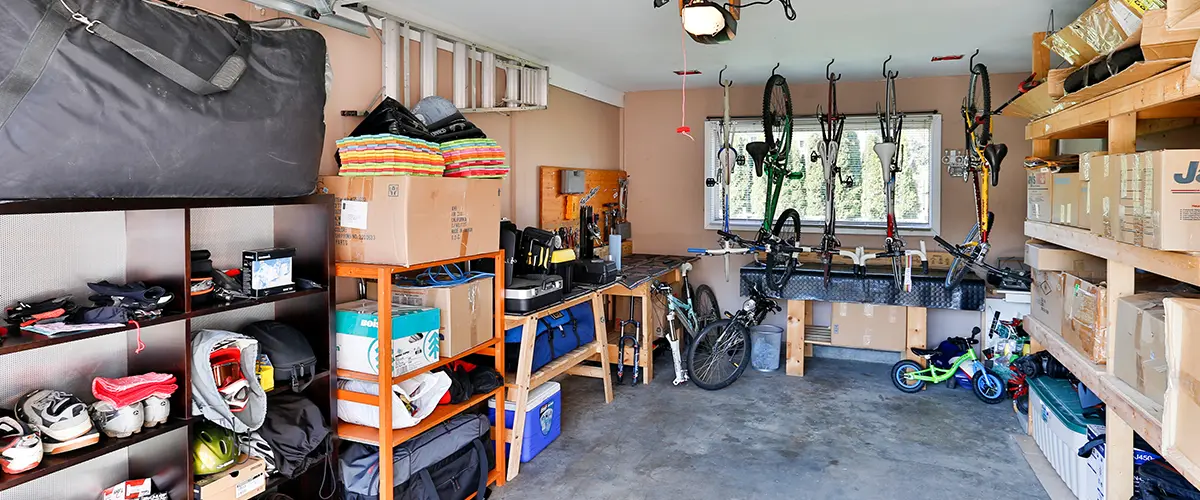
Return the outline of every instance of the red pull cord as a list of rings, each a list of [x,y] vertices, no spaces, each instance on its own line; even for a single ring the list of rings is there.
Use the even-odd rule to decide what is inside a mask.
[[[127,322],[135,326],[136,330],[136,335],[137,347],[135,350],[135,354],[138,354],[144,350],[146,346],[141,339],[141,329],[140,325],[137,321],[131,320]]]
[[[686,81],[688,70],[686,54],[686,42],[687,36],[682,24],[680,22],[681,32],[681,49],[683,56],[682,89],[681,90],[681,126],[676,129],[676,134],[681,134],[694,141],[694,137],[690,135],[691,129],[686,124]]]

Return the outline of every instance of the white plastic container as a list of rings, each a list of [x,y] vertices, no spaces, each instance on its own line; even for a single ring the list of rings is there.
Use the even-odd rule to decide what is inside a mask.
[[[1042,379],[1035,379],[1030,388],[1030,412],[1032,416],[1033,434],[1035,441],[1056,472],[1079,499],[1088,499],[1093,498],[1096,483],[1099,479],[1088,465],[1088,460],[1078,456],[1078,450],[1088,441],[1086,425],[1063,413],[1063,408],[1070,408],[1069,404],[1048,401],[1055,395],[1043,392]],[[1074,402],[1074,408],[1077,412],[1079,404],[1077,397]]]
[[[756,370],[764,372],[778,371],[780,363],[783,329],[772,325],[760,325],[751,328],[750,336],[751,342],[751,366]]]

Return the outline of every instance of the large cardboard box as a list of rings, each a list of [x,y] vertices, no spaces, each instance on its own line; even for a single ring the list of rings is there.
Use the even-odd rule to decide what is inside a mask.
[[[1027,171],[1027,220],[1043,222],[1051,222],[1052,204],[1052,193],[1051,189],[1052,173],[1040,171]]]
[[[1164,369],[1161,380],[1165,385],[1165,360],[1161,360],[1165,344],[1163,326],[1163,300],[1173,294],[1161,292],[1151,292],[1122,297],[1117,301],[1113,353],[1113,358],[1109,361],[1113,366],[1114,374],[1134,388],[1145,393],[1146,387],[1142,374],[1146,356],[1159,358]],[[1152,310],[1158,310],[1156,325],[1149,325],[1155,322],[1153,314],[1148,313]],[[1165,393],[1165,386],[1163,392],[1157,394],[1160,402]],[[1144,343],[1146,350],[1142,350]]]
[[[1119,160],[1119,155],[1097,155],[1090,156],[1088,163],[1088,206],[1091,232],[1095,235],[1110,239],[1117,239],[1119,219],[1118,215],[1119,197],[1120,171],[1114,167],[1115,162]]]
[[[1159,404],[1164,404],[1168,387],[1169,367],[1166,350],[1166,331],[1165,308],[1158,307],[1144,311],[1138,338],[1137,353],[1139,388],[1141,392]]]
[[[1061,328],[1065,314],[1064,297],[1064,274],[1057,271],[1044,271],[1033,269],[1033,283],[1031,287],[1031,299],[1030,316],[1053,330]]]
[[[1080,227],[1080,212],[1084,206],[1080,203],[1083,192],[1081,188],[1082,183],[1079,172],[1065,173],[1061,172],[1052,174],[1052,212],[1051,223]]]
[[[379,319],[378,302],[370,300],[360,300],[337,305],[335,317],[337,368],[372,374],[379,374]],[[392,375],[397,376],[434,363],[439,359],[440,345],[439,337],[440,325],[440,314],[438,310],[426,307],[394,305],[392,309]]]
[[[1200,300],[1193,299],[1169,298],[1164,301],[1166,312],[1166,346],[1168,370],[1168,380],[1162,420],[1162,453],[1175,467],[1185,467],[1193,470],[1200,465],[1200,433],[1196,432],[1196,426],[1200,419],[1200,330]]]
[[[1065,272],[1064,277],[1064,320],[1060,333],[1066,341],[1094,363],[1103,364],[1107,362],[1107,296],[1105,287]]]
[[[1141,47],[1146,60],[1155,60],[1179,58],[1191,58],[1200,35],[1200,29],[1166,29],[1167,9],[1156,9],[1145,12],[1143,16]]]
[[[406,266],[496,251],[499,247],[500,191],[501,181],[497,179],[465,179],[434,177],[392,176],[364,177],[321,176],[318,185],[318,192],[335,195],[336,225],[334,239],[336,260],[346,262],[388,264]]]
[[[234,466],[223,472],[204,477],[195,482],[193,495],[196,500],[243,500],[251,498],[265,491],[267,477],[264,459],[242,455]]]
[[[404,287],[397,286],[393,288],[392,299],[394,304],[429,307],[439,309],[441,317],[440,356],[445,357],[452,357],[477,346],[493,338],[495,329],[493,310],[495,305],[494,294],[494,279],[489,277],[449,287],[426,288]]]
[[[900,306],[890,306],[856,303],[833,303],[833,309],[831,331],[831,341],[834,346],[861,348],[888,351],[904,351],[906,344],[907,322],[907,308]]]
[[[1064,271],[1089,279],[1098,278],[1102,280],[1107,272],[1107,260],[1048,243],[1027,243],[1025,249],[1025,263],[1034,269],[1044,271]]]
[[[1126,155],[1122,178],[1122,205],[1132,207],[1121,214],[1122,241],[1154,249],[1174,251],[1200,251],[1200,175],[1197,170],[1200,165],[1200,150],[1161,150]]]

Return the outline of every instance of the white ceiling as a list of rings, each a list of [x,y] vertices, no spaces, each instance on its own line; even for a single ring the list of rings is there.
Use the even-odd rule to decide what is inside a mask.
[[[792,0],[799,16],[793,23],[785,19],[780,3],[743,9],[736,40],[724,45],[702,45],[686,40],[687,66],[703,71],[703,76],[689,78],[689,85],[716,86],[717,71],[729,64],[726,75],[742,82],[764,80],[777,61],[782,63],[779,72],[794,82],[819,81],[830,58],[837,58],[833,71],[843,73],[847,81],[880,79],[881,64],[889,54],[895,56],[888,68],[900,71],[902,77],[966,74],[967,60],[931,63],[933,55],[970,54],[979,47],[980,58],[993,73],[1030,71],[1032,32],[1045,30],[1051,8],[1059,25],[1076,18],[1093,0]],[[482,42],[502,45],[623,92],[677,88],[681,79],[670,72],[683,66],[679,14],[671,5],[654,10],[651,0],[368,0],[370,4],[411,20],[435,19]]]

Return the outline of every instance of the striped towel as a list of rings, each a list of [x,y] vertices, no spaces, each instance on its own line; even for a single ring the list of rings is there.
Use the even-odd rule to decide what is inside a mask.
[[[338,175],[347,176],[401,175],[428,176],[443,176],[445,168],[445,162],[438,144],[410,137],[388,134],[381,134],[345,138],[337,141],[338,153],[341,165]]]
[[[507,175],[508,169],[504,152],[494,140],[485,138],[475,138],[450,141],[441,144],[440,149],[445,161],[445,167],[444,176],[449,177],[478,178],[499,178]]]

